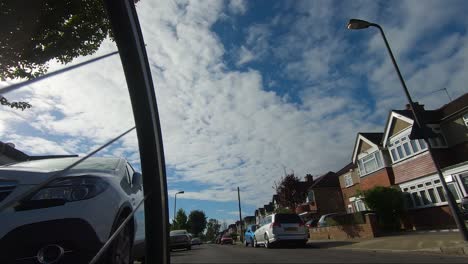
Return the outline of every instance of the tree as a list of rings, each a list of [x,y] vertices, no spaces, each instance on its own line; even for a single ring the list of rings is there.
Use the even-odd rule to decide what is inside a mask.
[[[221,225],[221,230],[223,231],[227,229],[228,229],[228,225],[224,219]]]
[[[183,229],[188,230],[187,216],[185,212],[181,207],[177,212],[175,219],[172,225],[172,230],[178,230]]]
[[[376,212],[378,219],[379,223],[383,229],[391,230],[395,230],[399,229],[400,225],[400,217],[404,210],[404,203],[403,196],[401,191],[395,188],[387,187],[377,186],[373,188],[365,191],[360,191],[358,195],[362,195],[367,206],[372,210]]]
[[[285,176],[280,179],[279,183],[275,182],[275,186],[273,187],[276,191],[278,198],[277,203],[282,207],[288,208],[292,210],[298,205],[304,202],[306,195],[306,190],[300,185],[303,184],[298,177],[296,177],[293,173]]]
[[[23,0],[3,1],[1,5],[2,13],[0,21],[0,55],[0,80],[20,78],[32,79],[47,72],[49,61],[54,59],[63,64],[71,62],[76,57],[89,55],[95,53],[103,41],[110,35],[111,31],[109,20],[101,0],[39,0],[35,1]]]
[[[216,237],[216,236],[220,231],[221,226],[218,221],[219,220],[213,219],[212,218],[208,220],[207,224],[205,237],[207,241],[214,241]]]
[[[195,210],[190,212],[188,219],[188,227],[191,233],[197,236],[204,231],[207,225],[207,222],[206,217],[204,212],[199,210]]]
[[[17,101],[19,102],[11,102],[6,98],[0,95],[0,105],[8,106],[12,108],[20,109],[23,111],[28,108],[30,108],[33,106],[27,102]]]

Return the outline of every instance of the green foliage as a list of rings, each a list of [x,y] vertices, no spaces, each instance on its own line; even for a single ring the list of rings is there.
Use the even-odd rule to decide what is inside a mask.
[[[220,231],[221,226],[218,221],[219,220],[213,219],[209,219],[207,224],[205,237],[206,241],[214,241],[216,237],[216,236]]]
[[[278,200],[277,201],[280,207],[284,207],[291,208],[293,211],[296,206],[304,201],[306,197],[306,190],[299,185],[303,183],[294,174],[290,174],[282,177],[279,183],[275,182],[275,186],[273,188],[275,189],[278,196]]]
[[[30,108],[33,106],[27,102],[17,101],[19,102],[11,102],[6,98],[0,95],[0,105],[12,107],[11,108],[21,109],[23,111],[26,109]]]
[[[204,231],[207,225],[207,220],[206,216],[204,212],[199,210],[193,210],[195,211],[191,211],[189,215],[187,224],[189,229],[189,232],[197,236]]]
[[[0,23],[0,55],[0,80],[20,78],[32,79],[47,72],[48,67],[47,62],[54,59],[63,64],[71,62],[76,57],[89,55],[95,53],[103,42],[111,33],[110,24],[102,0],[39,0],[35,1],[25,0],[16,0],[14,1],[2,1],[0,5],[1,14]]]
[[[177,212],[175,219],[171,227],[172,229],[170,230],[178,230],[183,229],[188,230],[188,220],[187,216],[185,212],[181,207]]]
[[[376,212],[378,217],[379,223],[383,229],[392,230],[397,230],[400,225],[400,217],[404,210],[404,203],[403,196],[400,190],[394,188],[388,187],[377,186],[369,190],[359,192],[363,196],[366,204],[370,209]]]

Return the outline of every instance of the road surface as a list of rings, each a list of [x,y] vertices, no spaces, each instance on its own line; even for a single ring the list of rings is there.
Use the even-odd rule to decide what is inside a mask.
[[[191,251],[176,251],[171,253],[171,263],[274,263],[372,263],[468,263],[468,257],[462,256],[453,256],[437,254],[422,253],[378,252],[358,250],[325,248],[317,248],[312,245],[306,248],[276,248],[272,249],[260,248],[244,247],[240,245],[228,245],[207,244],[199,246],[193,246]]]

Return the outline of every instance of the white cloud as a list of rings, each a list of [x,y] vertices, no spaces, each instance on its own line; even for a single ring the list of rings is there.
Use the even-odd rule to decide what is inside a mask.
[[[237,15],[244,15],[247,10],[247,1],[243,0],[229,0],[228,4],[228,8],[231,13]]]
[[[359,43],[349,43],[349,32],[344,29],[349,11],[342,13],[343,27],[337,30],[334,16],[344,6],[324,1],[305,1],[297,8],[309,14],[300,17],[290,26],[292,30],[273,42],[270,25],[255,25],[247,29],[245,46],[240,48],[239,65],[264,58],[271,54],[283,61],[289,77],[307,81],[299,93],[301,102],[291,103],[274,93],[265,91],[261,72],[253,70],[242,72],[229,70],[224,63],[225,48],[211,27],[222,15],[226,7],[222,1],[197,1],[179,5],[172,1],[141,1],[137,6],[152,70],[161,118],[167,166],[176,171],[169,183],[196,183],[209,186],[200,192],[187,189],[181,199],[193,199],[221,201],[236,201],[238,186],[242,189],[242,200],[251,205],[261,206],[271,200],[273,182],[283,174],[283,166],[294,170],[299,177],[308,173],[316,175],[329,170],[336,170],[349,163],[356,132],[381,130],[379,123],[389,108],[403,105],[397,80],[382,48],[377,35],[371,38],[370,44],[360,44],[369,50],[352,48]],[[29,111],[19,112],[3,111],[0,123],[0,135],[2,139],[22,129],[21,124],[28,124],[48,140],[41,141],[24,133],[10,138],[17,145],[35,154],[83,153],[116,136],[134,124],[128,93],[118,57],[113,57],[78,70],[37,83],[22,93],[30,98],[34,107]],[[427,46],[424,53],[431,65],[426,67],[406,66],[412,72],[407,76],[412,88],[427,85],[446,85],[454,96],[460,94],[467,77],[463,74],[468,68],[466,37],[461,35],[448,38],[438,47]],[[134,162],[138,160],[136,135],[132,134],[124,138],[119,145],[103,154],[126,155]],[[369,106],[371,100],[361,99],[354,94],[367,88],[357,87],[354,76],[368,76],[371,89],[367,91],[380,107],[374,109]],[[353,3],[355,11],[371,18],[378,17],[376,5]],[[109,41],[101,47],[99,54],[115,50],[115,45]],[[418,38],[405,41],[402,35],[400,43],[419,43]],[[395,41],[397,31],[389,28],[389,36]],[[336,71],[337,66],[347,65],[343,71]],[[436,23],[431,19],[426,19],[424,23]],[[451,79],[444,75],[452,71]],[[10,96],[23,95],[19,92]],[[410,63],[407,58],[402,63]]]
[[[239,51],[239,58],[236,64],[239,66],[249,62],[255,59],[255,57],[253,53],[244,46],[241,46],[240,50]]]

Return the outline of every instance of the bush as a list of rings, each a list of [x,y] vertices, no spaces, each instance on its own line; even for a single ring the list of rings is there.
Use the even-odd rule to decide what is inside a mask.
[[[403,212],[404,208],[404,202],[402,192],[396,188],[378,186],[368,190],[360,193],[364,197],[364,201],[368,207],[376,212],[379,223],[382,229],[387,230],[398,230],[400,227],[400,217]]]

